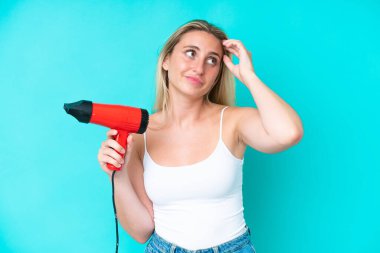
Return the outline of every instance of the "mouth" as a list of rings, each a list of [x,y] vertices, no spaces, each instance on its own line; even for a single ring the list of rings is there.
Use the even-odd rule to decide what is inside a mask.
[[[188,76],[186,76],[186,79],[192,83],[195,84],[200,85],[204,83],[198,78],[189,76]]]

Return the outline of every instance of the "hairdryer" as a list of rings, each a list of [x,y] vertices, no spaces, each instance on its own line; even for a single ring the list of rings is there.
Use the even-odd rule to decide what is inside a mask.
[[[144,109],[127,106],[118,105],[100,104],[85,100],[81,100],[73,103],[65,103],[64,108],[66,112],[76,118],[79,122],[86,123],[92,123],[108,127],[119,131],[115,139],[126,151],[127,139],[130,133],[137,133],[141,134],[145,132],[148,124],[149,118],[148,112]],[[111,170],[118,170],[122,169],[107,163],[107,167]],[[125,154],[122,154],[116,151],[118,153],[124,158]]]

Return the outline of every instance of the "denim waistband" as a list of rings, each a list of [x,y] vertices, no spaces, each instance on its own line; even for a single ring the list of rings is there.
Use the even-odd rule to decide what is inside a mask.
[[[161,237],[154,231],[149,242],[153,248],[157,249],[161,253],[171,253],[175,252],[184,253],[209,253],[230,252],[234,252],[243,247],[250,242],[251,233],[249,228],[246,224],[246,231],[241,235],[231,240],[221,244],[209,248],[196,250],[189,250],[176,245],[167,241]]]

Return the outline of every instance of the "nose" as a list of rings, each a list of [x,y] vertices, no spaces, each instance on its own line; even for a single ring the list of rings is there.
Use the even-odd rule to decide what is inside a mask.
[[[202,59],[198,59],[194,61],[193,65],[193,69],[198,75],[202,75],[204,71],[204,61]]]

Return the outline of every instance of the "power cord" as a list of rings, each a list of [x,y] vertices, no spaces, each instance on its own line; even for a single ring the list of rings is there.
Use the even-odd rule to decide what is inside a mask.
[[[118,253],[119,240],[118,227],[118,221],[116,209],[114,193],[114,177],[116,170],[114,170],[112,174],[112,197],[114,213],[115,218],[116,230],[116,253]]]

